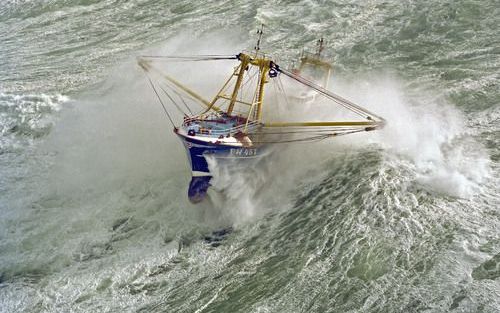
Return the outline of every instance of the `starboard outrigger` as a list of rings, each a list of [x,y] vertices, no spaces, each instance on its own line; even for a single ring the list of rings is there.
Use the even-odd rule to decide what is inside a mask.
[[[213,158],[220,160],[250,160],[259,158],[270,145],[296,142],[315,141],[337,136],[378,129],[384,126],[385,122],[383,118],[295,73],[282,68],[269,57],[260,51],[260,41],[262,33],[260,28],[258,42],[253,52],[244,51],[234,56],[211,55],[201,56],[140,56],[138,63],[146,73],[150,84],[174,128],[174,132],[182,141],[186,149],[191,166],[192,176],[188,192],[189,199],[195,203],[204,199],[210,184],[211,176],[208,159]],[[328,100],[341,106],[359,116],[359,120],[319,121],[273,121],[270,117],[264,118],[265,92],[269,82],[274,82],[285,97],[281,80],[281,74],[317,92]],[[170,62],[232,60],[238,62],[231,75],[211,100],[206,99],[174,78],[165,74],[153,65],[158,60]],[[161,94],[167,97],[183,115],[183,121],[179,125],[174,122],[172,115],[164,104]],[[193,113],[193,104],[201,105],[201,112]],[[156,73],[160,79],[155,82],[150,77]]]

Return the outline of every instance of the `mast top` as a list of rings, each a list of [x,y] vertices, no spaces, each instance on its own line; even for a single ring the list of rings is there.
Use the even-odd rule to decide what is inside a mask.
[[[256,51],[256,53],[258,53],[260,49],[260,44],[263,33],[264,24],[261,24],[261,25],[260,29],[257,30],[258,38],[257,42],[255,47],[254,47]]]
[[[318,49],[317,50],[316,54],[319,59],[321,56],[321,54],[324,49],[324,44],[325,42],[323,37],[321,37],[317,42]]]

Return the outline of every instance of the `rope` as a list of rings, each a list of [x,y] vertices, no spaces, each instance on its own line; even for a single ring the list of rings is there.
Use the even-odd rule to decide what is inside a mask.
[[[272,83],[272,84],[274,92],[274,100],[276,104],[275,107],[276,105],[278,116],[281,116],[280,111],[280,107],[281,107],[280,103],[279,98],[278,99],[279,94],[277,90],[276,84],[273,80]]]
[[[187,94],[184,94],[180,93],[176,90],[177,86],[174,85],[170,82],[166,80],[162,82],[166,85],[164,86],[166,86],[175,93],[182,99],[183,98],[187,98],[196,103],[201,107],[203,108],[201,112],[205,111],[205,106],[200,103],[199,100],[198,100]],[[188,104],[185,104],[189,111],[191,112],[191,111],[187,105]]]
[[[247,78],[242,84],[240,89],[239,96],[240,101],[245,98],[248,92],[250,86],[248,83],[254,80],[254,78],[257,73],[258,72],[254,70],[253,67],[249,67],[251,68],[247,71]],[[249,74],[252,72],[253,72],[253,74]]]
[[[288,96],[287,96],[282,82],[281,77],[278,77],[278,84],[277,82],[278,88],[282,93],[286,103],[287,108],[288,107],[290,107],[290,105],[288,101]]]
[[[314,133],[320,134],[323,133],[328,133],[333,131],[342,132],[358,130],[360,129],[354,129],[350,128],[352,129],[333,129],[317,130],[313,130],[309,131],[309,130],[298,131],[294,131],[274,132],[264,132],[264,134],[269,135],[289,134],[295,134]],[[365,129],[361,130],[362,131]]]
[[[191,115],[193,115],[193,112],[192,111],[184,100],[184,99],[181,94],[179,94],[176,90],[172,89],[171,89],[179,98],[182,101],[184,105]]]
[[[353,104],[348,103],[346,99],[338,99],[334,96],[329,94],[326,90],[321,90],[323,88],[304,78],[284,70],[279,69],[280,72],[293,79],[305,85],[314,89],[324,96],[332,100],[347,109],[362,117],[366,117],[367,113],[361,108]]]
[[[184,105],[191,115],[193,115],[193,113],[192,111],[185,101],[184,102],[184,97],[178,92],[172,86],[168,84],[168,81],[165,81],[164,83],[166,87],[170,89],[171,91],[177,95]],[[162,87],[162,89],[163,90],[165,94],[166,92]],[[183,114],[186,115],[188,114],[186,114],[182,111]],[[173,100],[171,101],[175,103]],[[167,95],[168,97],[168,94]]]
[[[155,87],[150,77],[146,73],[149,82],[157,97],[163,108],[165,113],[173,127],[175,128],[175,125],[172,118],[168,112]]]
[[[195,61],[204,61],[225,60],[233,60],[237,59],[237,57],[233,55],[234,56],[222,55],[211,55],[189,56],[171,56],[151,55],[141,55],[143,56],[139,56],[139,58],[144,58],[160,60],[168,61],[172,62]]]
[[[280,144],[287,143],[306,142],[319,141],[330,137],[337,136],[336,132],[331,134],[323,135],[322,135],[304,138],[298,139],[283,140],[277,141],[252,141],[252,143],[263,144]]]
[[[182,115],[187,116],[187,115],[177,104],[174,100],[164,88],[160,86],[160,88],[164,93],[170,100],[175,106],[178,110],[178,111],[182,113]]]
[[[342,106],[363,117],[367,118],[375,117],[384,122],[383,118],[365,109],[352,102],[337,95],[327,90],[311,81],[293,73],[283,69],[277,67],[277,71],[278,71],[291,78],[317,91],[324,96],[336,102]]]
[[[364,129],[362,130],[352,130],[354,131],[340,133],[336,132],[330,134],[320,135],[309,137],[297,139],[284,140],[278,141],[252,141],[252,143],[257,144],[276,144],[287,143],[304,142],[308,142],[319,141],[332,137],[337,137],[339,136],[351,134],[364,131]]]

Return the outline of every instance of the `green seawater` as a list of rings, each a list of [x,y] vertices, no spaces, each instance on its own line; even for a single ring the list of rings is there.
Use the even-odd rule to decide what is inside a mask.
[[[495,0],[379,1],[161,1],[7,0],[0,3],[0,312],[500,312],[500,105],[500,4]],[[218,167],[214,187],[224,190],[202,205],[190,204],[185,193],[191,176],[181,143],[176,139],[135,59],[141,54],[236,54],[255,45],[257,27],[264,22],[263,50],[271,52],[280,64],[290,67],[304,47],[313,47],[318,37],[324,37],[334,68],[331,89],[387,118],[385,130],[285,148],[265,167],[232,172]],[[172,69],[208,96],[215,91],[210,83],[231,70],[232,64],[198,68],[177,64]],[[202,239],[215,230],[230,226],[234,230],[215,246]]]

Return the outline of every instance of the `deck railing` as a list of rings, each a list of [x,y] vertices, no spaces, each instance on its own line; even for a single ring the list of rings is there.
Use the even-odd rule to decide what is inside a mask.
[[[216,123],[218,122],[222,122],[222,120],[215,120],[195,118],[184,118],[184,126],[188,123],[197,124],[200,128],[196,135],[208,136],[221,135],[229,135],[234,134],[245,131],[247,133],[251,133],[262,124],[257,121],[252,121],[235,126],[230,128],[224,129],[212,129],[205,127],[203,127],[203,123],[208,123],[212,122]]]

